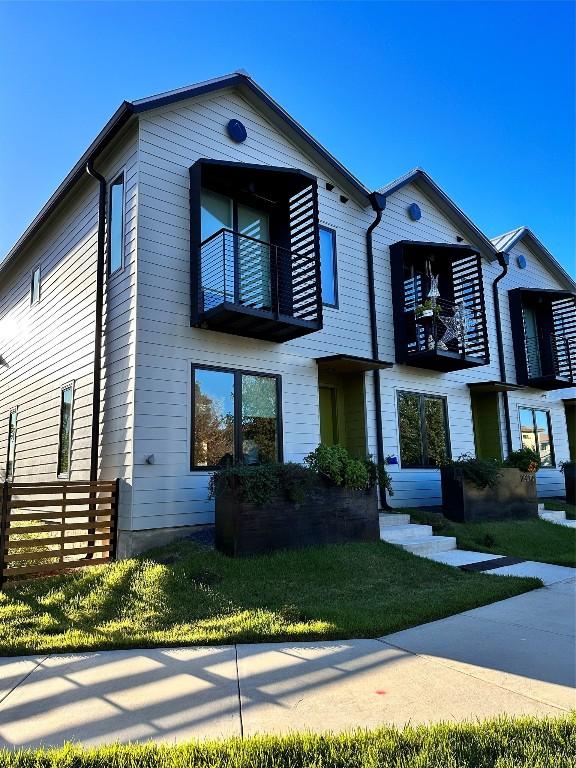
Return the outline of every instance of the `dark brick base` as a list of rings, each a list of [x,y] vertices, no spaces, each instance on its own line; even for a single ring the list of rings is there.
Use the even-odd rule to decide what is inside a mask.
[[[281,549],[353,541],[374,541],[379,539],[379,524],[376,489],[367,492],[347,490],[319,484],[308,492],[306,500],[298,505],[277,496],[261,508],[253,504],[240,503],[233,492],[227,491],[217,496],[215,508],[216,536],[216,548],[228,555],[238,556],[259,554]]]
[[[443,512],[446,517],[457,522],[478,522],[490,520],[503,520],[511,518],[526,518],[537,517],[537,496],[535,475],[510,468],[501,469],[497,485],[493,488],[488,487],[481,489],[459,477],[456,469],[448,467],[441,470],[443,506]]]

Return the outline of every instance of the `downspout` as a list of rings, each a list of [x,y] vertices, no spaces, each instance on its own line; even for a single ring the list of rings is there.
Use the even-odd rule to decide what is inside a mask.
[[[104,282],[105,270],[105,230],[106,208],[106,179],[93,168],[94,159],[90,158],[86,165],[86,172],[99,182],[97,249],[96,291],[95,302],[94,358],[93,363],[93,391],[91,437],[90,474],[90,481],[96,481],[98,477],[98,468],[100,425],[101,372]]]
[[[506,254],[498,252],[497,255],[498,263],[502,267],[502,271],[498,277],[493,281],[493,296],[499,361],[500,375],[501,382],[506,382],[506,373],[504,349],[503,345],[498,285],[501,280],[507,275],[508,269],[509,258]],[[506,429],[506,433],[507,451],[509,455],[512,451],[512,439],[509,408],[508,392],[504,390],[503,395],[504,414]]]
[[[374,261],[372,232],[377,228],[381,221],[383,212],[386,206],[386,198],[378,193],[372,193],[369,198],[373,209],[376,213],[376,218],[368,228],[366,234],[368,285],[371,339],[372,359],[379,360],[379,349],[377,323],[376,302],[374,280]],[[384,465],[381,393],[380,369],[373,370],[376,424],[377,460],[378,465]],[[381,508],[388,509],[385,489],[380,487]]]

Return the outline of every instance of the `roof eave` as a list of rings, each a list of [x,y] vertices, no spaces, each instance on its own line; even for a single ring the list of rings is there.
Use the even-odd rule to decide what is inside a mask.
[[[497,250],[493,244],[469,218],[433,180],[422,168],[416,168],[390,185],[379,190],[385,197],[389,197],[403,187],[409,184],[415,184],[425,194],[430,197],[437,206],[448,218],[457,223],[459,227],[466,235],[470,241],[474,245],[491,261],[495,261],[497,257]]]
[[[98,155],[126,124],[133,114],[132,104],[124,101],[90,145],[27,228],[0,264],[0,272],[6,269],[19,254],[32,238],[36,236],[54,210],[61,204],[65,197],[84,174],[87,161],[92,157]]]

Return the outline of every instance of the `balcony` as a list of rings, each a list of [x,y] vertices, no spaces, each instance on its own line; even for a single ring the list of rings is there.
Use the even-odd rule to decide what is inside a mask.
[[[468,246],[403,241],[391,246],[392,291],[396,355],[397,362],[422,368],[445,372],[480,366],[489,363],[489,356],[480,254]]]
[[[191,254],[191,325],[206,329],[280,343],[320,330],[322,326],[322,311],[317,193],[317,181],[310,174],[294,169],[211,160],[199,160],[190,170]]]
[[[313,257],[291,251],[223,228],[200,244],[201,273],[199,301],[199,320],[201,327],[270,341],[283,342],[319,330],[321,323],[318,310],[321,302],[317,272],[317,260]]]
[[[576,382],[576,296],[569,291],[534,289],[514,289],[509,292],[510,314],[516,370],[517,383],[544,390],[552,390],[572,387]]]

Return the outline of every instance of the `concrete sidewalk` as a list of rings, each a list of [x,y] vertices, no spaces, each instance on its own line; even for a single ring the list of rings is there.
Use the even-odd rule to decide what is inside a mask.
[[[511,599],[378,639],[308,643],[253,644],[204,648],[137,650],[0,659],[0,746],[59,745],[70,739],[90,745],[115,741],[179,741],[195,738],[286,732],[297,729],[320,731],[398,724],[482,718],[500,714],[558,715],[576,706],[575,633],[576,578],[572,578]]]

